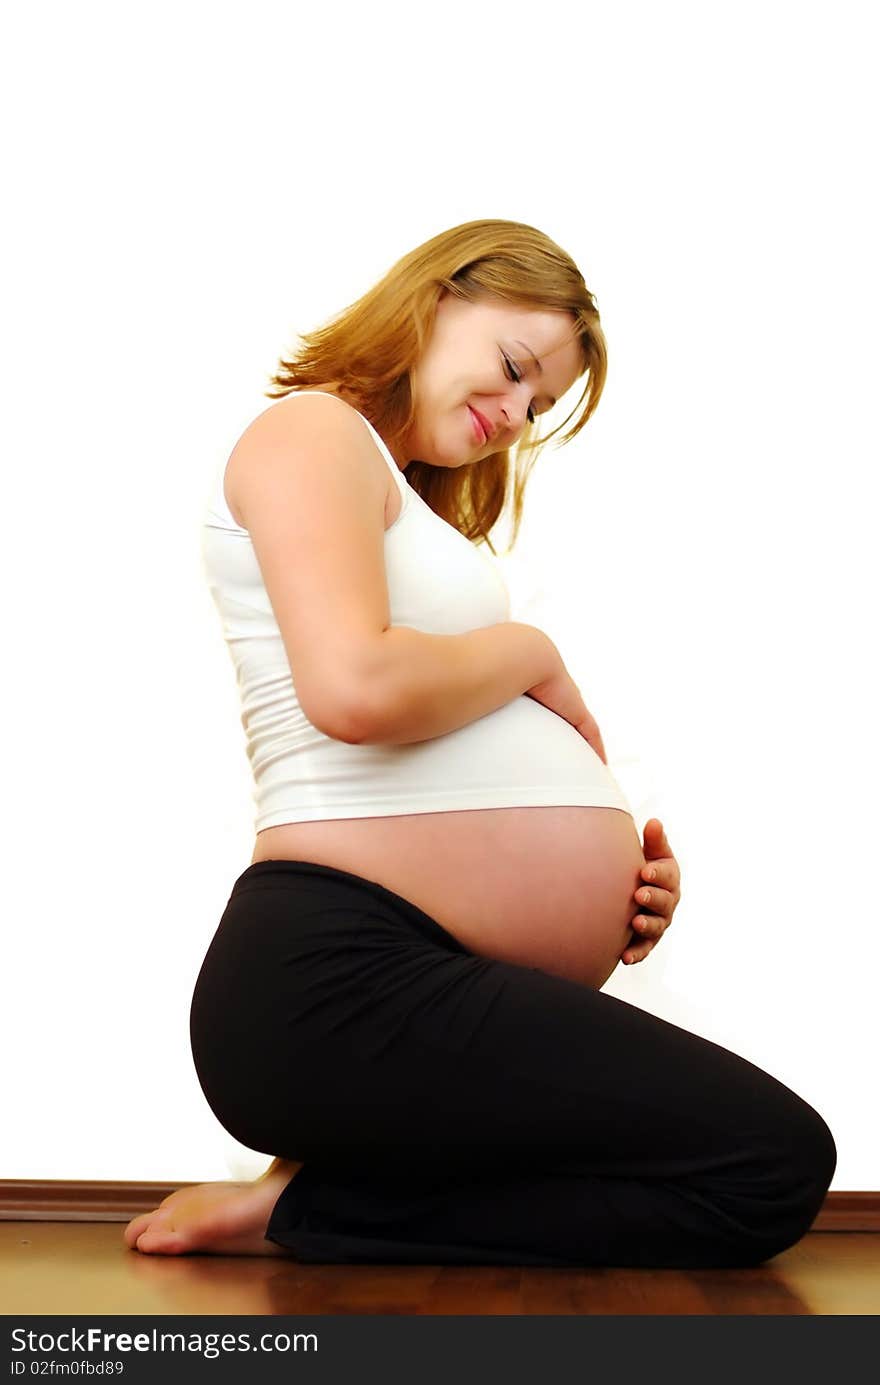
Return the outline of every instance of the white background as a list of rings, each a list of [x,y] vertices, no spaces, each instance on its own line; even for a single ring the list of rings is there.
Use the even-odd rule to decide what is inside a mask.
[[[269,375],[293,337],[349,304],[413,246],[460,221],[499,216],[539,226],[574,256],[596,296],[611,354],[607,386],[596,416],[570,448],[544,451],[528,487],[523,535],[507,565],[516,618],[542,625],[558,644],[601,729],[611,765],[638,821],[660,816],[681,865],[684,894],[671,931],[646,962],[617,971],[605,989],[737,1051],[787,1083],[822,1113],[838,1140],[837,1189],[880,1188],[876,1092],[877,607],[876,524],[878,331],[877,90],[871,4],[780,3],[446,4],[430,16],[411,6],[192,3],[42,5],[7,20],[0,86],[5,119],[4,387],[4,1050],[6,1061],[3,1177],[190,1180],[257,1174],[269,1160],[235,1145],[207,1109],[190,1058],[187,1011],[195,978],[234,881],[251,860],[254,812],[234,675],[200,565],[199,526],[215,471],[266,399]]]

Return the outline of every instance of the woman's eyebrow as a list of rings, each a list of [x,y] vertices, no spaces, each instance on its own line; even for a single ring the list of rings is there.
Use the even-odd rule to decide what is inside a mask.
[[[527,344],[514,338],[515,342],[526,350],[532,357],[537,367],[539,374],[543,374],[543,367],[541,363]],[[555,406],[557,401],[554,397],[547,395],[551,402],[551,406]]]

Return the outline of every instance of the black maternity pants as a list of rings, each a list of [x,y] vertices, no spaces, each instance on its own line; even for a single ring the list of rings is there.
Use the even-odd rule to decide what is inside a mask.
[[[304,1162],[275,1203],[266,1235],[303,1262],[598,1266],[721,1267],[759,1264],[800,1240],[820,1208],[837,1164],[835,1142],[821,1115],[782,1083],[726,1049],[612,996],[532,968],[491,960],[471,952],[418,907],[385,887],[351,873],[308,862],[266,861],[250,865],[236,881],[198,976],[189,1017],[194,1063],[206,1100],[224,1128],[249,1149]]]

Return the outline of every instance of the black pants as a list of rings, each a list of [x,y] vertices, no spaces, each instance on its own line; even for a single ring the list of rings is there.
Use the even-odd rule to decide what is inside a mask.
[[[734,1053],[612,996],[538,970],[474,955],[418,907],[380,885],[345,871],[305,862],[265,861],[249,866],[236,881],[196,982],[190,1019],[193,1059],[207,1102],[225,1129],[250,1149],[305,1162],[275,1203],[266,1236],[304,1262],[707,1267],[757,1265],[800,1240],[817,1213],[837,1165],[834,1138],[820,1115],[786,1086]]]

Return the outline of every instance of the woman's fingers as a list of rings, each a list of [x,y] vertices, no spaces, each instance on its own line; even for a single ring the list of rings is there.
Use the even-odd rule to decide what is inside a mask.
[[[655,945],[653,941],[644,942],[640,940],[638,944],[631,945],[626,948],[622,957],[625,964],[632,964],[643,960],[650,952]]]
[[[672,858],[664,858],[647,861],[641,869],[640,874],[645,881],[651,884],[674,891],[680,883],[680,874],[678,863]]]
[[[650,911],[648,917],[656,921],[655,915],[665,924],[670,920],[675,906],[675,896],[671,891],[654,886],[648,887],[640,887],[635,891],[634,898],[640,909]]]
[[[667,925],[665,921],[657,917],[638,915],[631,921],[631,926],[640,936],[657,940],[661,937],[665,930]]]

